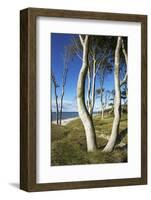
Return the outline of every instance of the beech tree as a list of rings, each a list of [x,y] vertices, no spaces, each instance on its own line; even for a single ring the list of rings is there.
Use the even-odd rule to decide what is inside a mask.
[[[123,38],[121,42],[122,43],[121,47],[122,45],[122,51],[125,59],[126,67],[128,66],[128,58],[126,50],[124,43],[124,42]],[[123,79],[120,83],[120,87],[127,82],[128,72],[127,74],[127,70],[126,68],[124,78]]]
[[[107,39],[101,39],[100,37],[94,36],[89,36],[89,47],[88,51],[89,51],[88,57],[88,61],[87,80],[86,101],[86,103],[87,109],[92,118],[93,110],[94,110],[96,90],[95,91],[96,83],[96,78],[100,67],[104,66],[104,69],[107,66],[107,68],[109,64],[107,63],[108,64],[105,67],[104,63],[107,62],[109,54],[110,50],[107,47],[108,42]],[[82,48],[81,44],[78,39],[74,37],[73,40],[73,49],[76,55],[82,60]]]
[[[103,85],[104,87],[104,82],[106,70],[106,66],[104,65],[102,65],[99,70],[98,76],[99,76],[100,90],[96,91],[99,93],[100,91],[100,101],[101,107],[100,105],[101,109],[100,107],[101,113],[102,120],[104,117],[104,103],[103,102],[104,90]]]
[[[104,87],[104,81],[106,76],[112,72],[112,66],[109,62],[108,60],[109,58],[107,57],[110,57],[110,54],[107,54],[105,58],[104,56],[104,60],[102,60],[102,63],[99,68],[98,72],[98,76],[100,87],[101,88],[97,89],[97,94],[100,95],[100,109],[102,120],[104,117],[104,113],[105,105],[104,100],[106,97],[105,98],[106,94],[107,96],[106,91]]]
[[[108,142],[103,151],[107,152],[111,152],[112,151],[116,141],[117,135],[119,131],[120,116],[121,112],[120,111],[121,107],[121,103],[120,82],[119,72],[120,64],[120,51],[122,43],[121,41],[122,41],[121,37],[118,37],[117,39],[117,43],[115,51],[115,56],[114,73],[115,90],[114,107],[114,118],[113,122],[111,135]]]
[[[104,83],[106,76],[112,72],[113,70],[113,55],[115,43],[115,37],[109,36],[104,36],[102,37],[98,37],[97,42],[99,43],[97,44],[99,47],[99,52],[98,56],[99,60],[99,65],[97,73],[97,77],[99,82],[99,87],[96,91],[98,96],[99,94],[100,96],[100,108],[102,119],[104,118],[104,110],[105,106],[104,103],[104,99],[106,94],[105,93],[106,89],[104,87]]]
[[[61,84],[62,88],[60,103],[60,118],[59,120],[60,126],[62,121],[62,116],[63,102],[65,91],[65,87],[67,79],[68,69],[69,62],[71,57],[69,56],[71,56],[70,52],[70,48],[68,47],[66,47],[64,53],[63,57],[64,61],[64,66],[62,76],[62,86]]]
[[[88,71],[87,75],[88,83],[87,98],[87,108],[89,112],[89,113],[92,117],[95,101],[95,84],[96,80],[97,68],[97,62],[95,53],[93,54],[92,55],[92,67],[90,64],[88,67]]]
[[[121,88],[120,90],[121,85],[123,85],[126,80],[127,82],[127,72],[126,72],[124,77],[122,81],[120,81],[120,53],[121,47],[125,58],[126,66],[128,62],[128,60],[126,52],[124,45],[123,39],[120,37],[118,37],[115,51],[114,71],[114,82],[115,88],[114,105],[114,118],[113,122],[111,135],[107,144],[103,150],[103,151],[107,152],[111,152],[113,149],[116,143],[117,136],[119,132],[119,127],[121,115]]]
[[[115,90],[113,89],[110,93],[110,97],[109,101],[110,99],[110,104],[109,104],[111,107],[110,112],[109,110],[109,114],[112,114],[114,111],[114,100],[115,94]]]
[[[87,77],[88,81],[87,86],[88,84],[87,97],[87,107],[90,114],[92,116],[94,108],[95,103],[96,89],[96,81],[97,75],[99,76],[100,90],[102,92],[100,95],[102,100],[101,103],[103,100],[103,89],[104,79],[107,74],[112,71],[112,67],[110,61],[110,57],[112,53],[112,48],[110,48],[113,38],[111,37],[108,38],[104,36],[104,37],[91,36],[90,38],[89,57],[89,61]]]
[[[79,116],[83,124],[85,132],[86,137],[87,149],[88,152],[92,152],[92,151],[96,150],[97,146],[96,142],[96,138],[95,131],[92,119],[86,107],[85,100],[85,83],[88,70],[88,63],[89,45],[89,37],[90,36],[86,35],[85,36],[79,35],[79,39],[82,47],[82,65],[79,73],[77,85],[77,104]]]
[[[127,89],[127,85],[125,83],[121,89],[121,101],[122,103],[121,112],[123,112],[123,113],[127,112],[127,93],[128,93]]]
[[[59,86],[57,82],[53,72],[51,72],[51,79],[53,83],[54,87],[55,103],[56,103],[56,121],[58,125],[59,122],[59,111],[58,100],[57,89]]]
[[[69,63],[72,58],[72,52],[70,46],[65,46],[63,57],[63,66],[62,77],[62,81],[60,85],[60,87],[57,83],[54,73],[52,72],[51,78],[53,82],[54,88],[55,99],[56,105],[56,118],[57,124],[60,124],[61,126],[62,118],[63,103],[65,92],[65,88],[67,80],[68,71],[69,67]],[[61,88],[60,103],[61,104],[58,104],[58,100],[57,89],[59,87]]]
[[[127,97],[128,93],[127,86],[128,72],[127,74],[128,59],[127,53],[123,38],[122,39],[122,50],[124,57],[125,63],[124,67],[125,65],[125,68],[122,73],[123,73],[122,76],[122,81],[120,81],[121,97],[121,98],[123,101],[123,106],[121,110],[122,112],[123,110],[123,112],[127,110]]]
[[[106,112],[109,108],[110,101],[111,93],[109,90],[105,90],[104,93],[104,100],[103,107],[104,105],[104,109]]]
[[[87,82],[87,97],[86,102],[88,111],[92,118],[95,102],[95,98],[96,78],[98,70],[100,66],[101,60],[99,53],[100,53],[100,48],[96,39],[96,37],[90,36],[90,42],[91,42],[89,46],[89,56],[88,63]]]

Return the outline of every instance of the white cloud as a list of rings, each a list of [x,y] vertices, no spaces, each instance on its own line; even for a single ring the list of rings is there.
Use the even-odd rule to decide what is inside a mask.
[[[77,112],[77,103],[75,97],[74,99],[70,101],[65,99],[63,102],[63,111],[66,112]],[[100,99],[101,98],[97,98],[95,101],[94,112],[99,112],[101,110]],[[55,112],[56,110],[56,105],[55,100],[52,100],[52,111]],[[59,107],[60,110],[60,99],[58,99]]]
[[[67,100],[63,100],[63,111],[66,112],[77,112],[77,109],[76,100],[71,101]],[[56,109],[56,104],[54,100],[52,100],[52,111],[54,112]],[[58,99],[59,105],[59,110],[60,108],[60,99]]]

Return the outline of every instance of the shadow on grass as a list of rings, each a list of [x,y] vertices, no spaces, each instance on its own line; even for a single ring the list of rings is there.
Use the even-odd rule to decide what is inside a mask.
[[[94,122],[95,127],[97,130],[97,143],[98,149],[94,152],[90,152],[88,153],[86,149],[86,139],[83,126],[80,120],[79,119],[71,122],[65,126],[58,127],[57,125],[53,125],[52,127],[51,138],[52,145],[51,146],[51,160],[52,166],[77,165],[85,164],[116,163],[127,162],[127,124],[126,119],[123,119],[123,122],[120,127],[121,132],[119,133],[114,151],[107,153],[102,151],[106,145],[111,132],[112,126],[113,117],[109,117],[101,122],[100,117],[96,116],[95,115]],[[104,137],[101,136],[103,135]]]
[[[124,151],[127,151],[128,145],[126,144],[122,146],[118,146],[114,148],[117,150]]]
[[[120,132],[120,134],[118,134],[116,145],[120,143],[126,135],[128,130],[126,127],[125,129]]]

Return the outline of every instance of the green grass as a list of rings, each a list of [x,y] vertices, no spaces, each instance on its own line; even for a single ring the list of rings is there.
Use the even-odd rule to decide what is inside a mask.
[[[51,163],[53,166],[64,165],[86,164],[109,163],[114,163],[127,162],[127,117],[124,113],[121,118],[120,125],[120,129],[116,145],[113,151],[109,153],[102,152],[103,147],[107,144],[108,139],[111,133],[113,118],[113,116],[107,116],[102,120],[99,115],[94,116],[93,119],[94,124],[96,133],[98,149],[94,152],[87,153],[86,140],[83,126],[80,119],[75,119],[77,120],[72,121],[65,126],[61,126],[53,124],[52,123],[51,132]]]

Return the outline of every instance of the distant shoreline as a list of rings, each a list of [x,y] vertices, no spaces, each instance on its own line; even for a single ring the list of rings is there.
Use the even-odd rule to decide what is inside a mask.
[[[62,121],[61,125],[65,126],[66,125],[72,121],[77,120],[75,119],[79,119],[79,117],[70,117],[72,118],[62,119]],[[55,120],[50,123],[54,124],[57,124],[57,121]],[[95,114],[97,113],[93,114],[93,116],[97,116],[98,114],[99,113]]]
[[[61,125],[65,126],[66,125],[72,121],[80,118],[78,117],[71,117],[73,118],[63,119]],[[56,121],[52,121],[52,124],[57,124],[57,121],[55,120]]]

